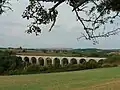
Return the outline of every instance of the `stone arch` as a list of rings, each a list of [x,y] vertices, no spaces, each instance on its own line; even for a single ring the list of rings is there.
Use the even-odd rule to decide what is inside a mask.
[[[99,65],[101,65],[105,63],[105,60],[104,59],[100,59],[98,62]]]
[[[62,61],[62,65],[64,66],[68,64],[68,59],[67,58],[63,58]]]
[[[27,63],[31,63],[30,62],[28,57],[24,57],[24,61]]]
[[[71,64],[77,64],[77,60],[74,58],[73,57],[70,61]]]
[[[37,59],[34,57],[32,57],[31,60],[32,64],[36,64],[37,63]]]
[[[39,65],[44,66],[44,59],[41,57],[38,58]]]
[[[86,59],[83,58],[79,60],[79,64],[82,64],[87,62]]]
[[[96,60],[92,59],[90,59],[87,63],[87,68],[90,69],[97,68],[98,66],[98,64]]]
[[[48,57],[47,59],[46,57],[46,64],[48,65],[52,65],[52,59]]]
[[[59,58],[55,58],[53,59],[54,65],[54,66],[59,67],[60,65],[60,59]]]
[[[94,59],[91,59],[87,62],[98,62]]]

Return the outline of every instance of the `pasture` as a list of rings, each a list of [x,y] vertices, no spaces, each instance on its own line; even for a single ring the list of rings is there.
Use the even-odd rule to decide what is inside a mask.
[[[115,67],[113,68],[106,68],[90,70],[79,71],[67,72],[55,73],[41,74],[25,75],[7,76],[0,76],[0,90],[120,90],[120,67]]]

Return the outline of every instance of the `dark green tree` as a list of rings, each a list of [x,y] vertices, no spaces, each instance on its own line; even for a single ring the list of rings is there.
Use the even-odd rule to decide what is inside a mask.
[[[0,15],[7,11],[8,10],[12,10],[10,6],[11,6],[10,1],[11,0],[0,0]]]

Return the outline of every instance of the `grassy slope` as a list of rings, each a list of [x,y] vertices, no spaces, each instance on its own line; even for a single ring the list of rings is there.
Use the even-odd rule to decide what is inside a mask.
[[[80,88],[86,87],[93,86],[97,84],[101,83],[105,81],[117,78],[120,78],[120,67],[115,67],[117,68],[111,68],[101,69],[91,70],[79,71],[71,72],[55,73],[47,74],[43,74],[37,75],[39,74],[33,75],[29,75],[13,76],[1,76],[0,79],[0,90],[80,90]],[[85,89],[88,90],[94,90],[92,89]],[[102,90],[106,90],[108,89],[104,89]],[[98,90],[100,89],[95,89]]]
[[[120,79],[111,79],[113,80],[109,80],[99,84],[95,85],[85,88],[79,89],[81,88],[75,88],[71,90],[120,90]]]

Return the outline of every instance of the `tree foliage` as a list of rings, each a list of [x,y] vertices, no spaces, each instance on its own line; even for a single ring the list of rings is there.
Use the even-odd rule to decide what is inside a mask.
[[[117,22],[115,24],[116,18],[117,20],[120,16],[119,17],[120,7],[120,0],[29,0],[29,5],[28,5],[23,13],[22,17],[27,19],[31,21],[32,21],[30,25],[28,25],[28,28],[27,33],[32,33],[34,32],[37,36],[40,32],[41,34],[42,27],[41,29],[41,25],[47,25],[52,23],[51,28],[50,26],[49,31],[51,31],[56,22],[59,12],[57,11],[57,7],[61,5],[59,4],[65,3],[72,7],[72,12],[76,14],[77,19],[83,27],[85,31],[85,33],[80,33],[82,34],[78,39],[82,38],[83,37],[88,40],[93,40],[95,44],[96,42],[97,44],[96,39],[100,37],[108,37],[111,35],[115,35],[119,32],[120,28]],[[2,9],[7,7],[3,6],[8,2],[10,1],[8,0],[1,0],[0,3],[0,9],[1,15],[4,11],[4,9]],[[117,25],[113,29],[105,31],[106,30],[105,26],[107,25],[105,24],[110,24]],[[42,2],[50,3],[54,3],[52,4],[54,5],[49,8],[46,8],[42,3]],[[8,6],[7,8],[9,8]],[[102,30],[104,31],[101,31]]]
[[[7,11],[8,10],[12,10],[10,6],[11,6],[10,1],[11,0],[0,0],[0,15]]]
[[[0,54],[0,74],[7,72],[7,71],[19,69],[23,68],[24,66],[22,59],[19,57],[14,56],[9,54],[9,52],[7,52],[3,51],[5,52],[1,51]]]

